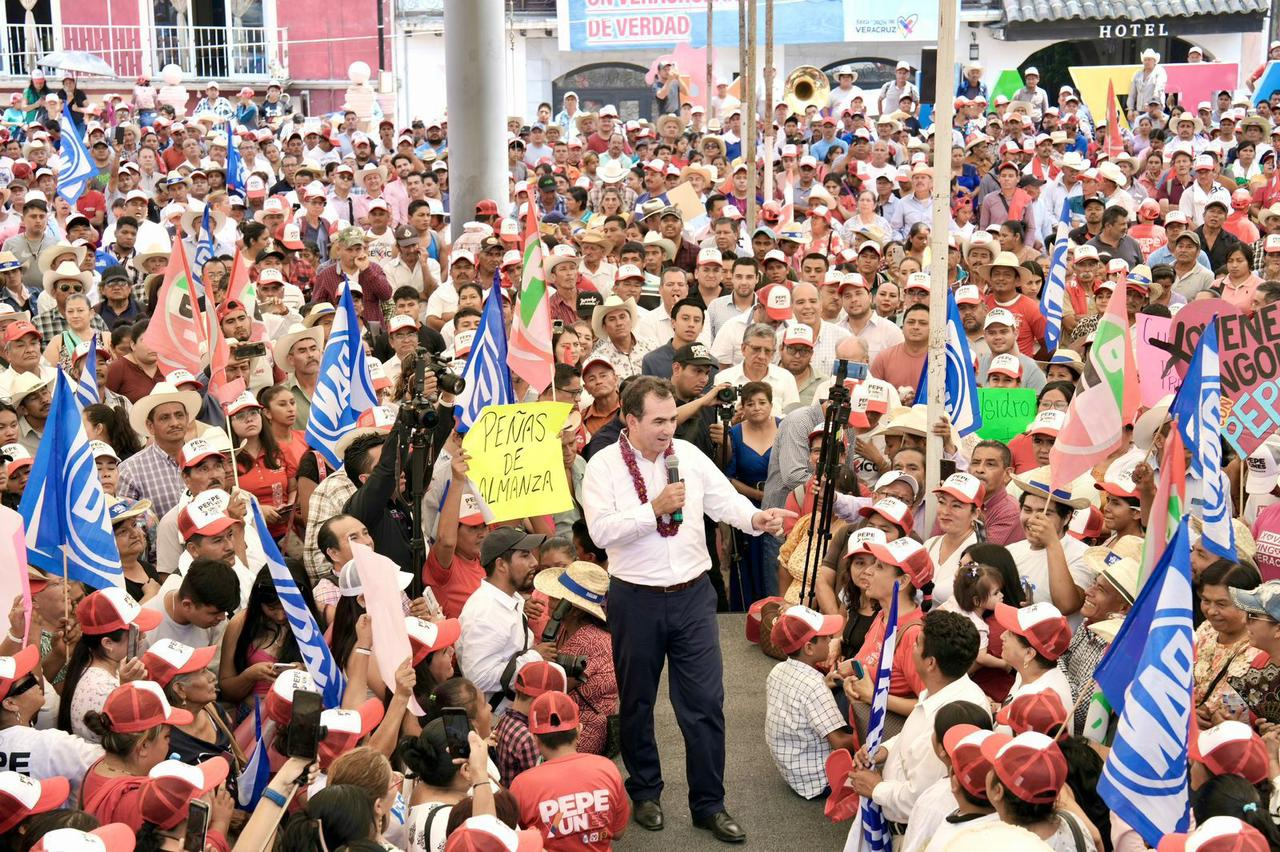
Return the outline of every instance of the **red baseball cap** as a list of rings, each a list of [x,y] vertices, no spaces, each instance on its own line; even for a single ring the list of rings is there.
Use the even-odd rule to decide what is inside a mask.
[[[875,513],[901,529],[904,536],[911,534],[914,522],[913,513],[910,506],[896,498],[890,497],[883,497],[871,505],[862,507],[858,512],[864,519]]]
[[[758,303],[765,308],[766,316],[775,321],[785,320],[792,317],[791,296],[790,291],[785,285],[775,284],[763,288],[757,292]]]
[[[534,734],[547,734],[571,730],[579,725],[579,710],[577,704],[566,693],[558,691],[550,691],[542,694],[534,699],[529,712],[529,731]]]
[[[1001,783],[1009,792],[1026,802],[1043,804],[1055,802],[1067,778],[1067,762],[1055,740],[1043,734],[1029,731],[1012,737],[997,732],[984,740],[981,749]]]
[[[747,615],[745,627],[746,640],[754,644],[758,644],[760,640],[760,630],[764,607],[771,603],[786,604],[785,598],[778,596],[772,596],[759,599],[750,605]]]
[[[544,848],[540,831],[536,829],[515,830],[492,815],[482,815],[469,818],[458,828],[448,836],[445,852],[538,852]]]
[[[25,320],[18,320],[11,323],[5,328],[4,335],[4,341],[6,344],[17,340],[26,335],[34,335],[42,339],[42,336],[39,331],[33,324]]]
[[[986,779],[992,768],[990,761],[983,755],[981,747],[984,741],[992,735],[992,731],[981,729],[973,725],[961,724],[950,727],[943,738],[943,747],[951,762],[953,774],[967,792],[986,801]]]
[[[0,832],[6,832],[30,815],[48,812],[61,806],[67,799],[70,793],[70,782],[65,777],[57,776],[39,780],[11,771],[0,772]]]
[[[22,680],[30,674],[40,662],[40,655],[38,646],[30,645],[11,656],[0,656],[0,700],[8,696],[10,690],[15,683]]]
[[[321,692],[308,672],[295,669],[290,669],[275,678],[265,700],[265,711],[267,718],[286,726],[292,718],[293,693],[298,690],[313,692]]]
[[[77,211],[90,218],[98,212],[106,209],[106,203],[105,196],[100,192],[96,190],[86,190],[76,202],[76,207]]]
[[[881,562],[898,567],[905,572],[915,588],[920,589],[933,580],[934,572],[933,562],[923,544],[909,537],[903,537],[882,545],[873,543],[868,546],[869,552]]]
[[[360,740],[371,733],[383,720],[385,711],[380,699],[371,696],[357,709],[348,709],[336,708],[323,711],[321,715],[321,724],[326,733],[318,748],[318,754],[322,768],[327,768],[330,763],[346,752],[356,747]]]
[[[205,438],[195,438],[185,443],[180,450],[178,460],[180,470],[186,470],[199,464],[207,458],[216,456],[225,459],[227,454]]]
[[[784,653],[791,654],[803,647],[806,643],[817,637],[839,635],[843,629],[843,618],[838,615],[825,615],[802,605],[792,605],[783,611],[772,627],[771,640]]]
[[[417,665],[431,653],[450,646],[456,643],[460,634],[460,622],[456,619],[445,619],[439,622],[432,622],[413,616],[405,616],[405,622],[413,657],[413,666]]]
[[[176,676],[197,672],[207,667],[218,650],[217,646],[194,648],[166,637],[150,645],[142,658],[142,662],[146,666],[150,679],[163,686],[168,685]]]
[[[475,216],[490,215],[499,215],[498,206],[496,201],[489,199],[483,199],[476,204],[475,211]]]
[[[1267,780],[1270,774],[1267,750],[1261,738],[1247,723],[1231,720],[1197,732],[1189,744],[1189,758],[1205,765],[1214,775],[1239,775],[1255,785]]]
[[[158,684],[151,681],[133,681],[117,687],[106,699],[102,712],[110,720],[112,730],[117,733],[139,733],[162,724],[177,726],[192,724],[194,715],[188,711],[172,707]]]
[[[148,779],[142,786],[139,799],[139,810],[143,821],[154,825],[161,829],[171,829],[186,819],[191,802],[203,796],[224,782],[229,774],[230,764],[224,756],[215,756],[197,765],[191,765],[172,759],[162,761],[150,770]]]
[[[126,629],[131,625],[137,625],[140,631],[146,633],[156,628],[163,619],[157,610],[143,608],[121,588],[110,587],[93,592],[80,601],[76,608],[76,615],[83,633],[91,635],[100,635]]]
[[[1067,709],[1057,691],[1047,686],[1021,692],[998,710],[995,719],[997,723],[1008,726],[1017,734],[1033,731],[1055,738],[1063,732],[1067,719]]]
[[[123,823],[111,823],[87,832],[72,828],[55,829],[43,835],[33,848],[31,852],[131,852],[135,847],[135,838],[133,830]]]
[[[1270,846],[1265,837],[1255,828],[1232,816],[1213,816],[1189,833],[1170,834],[1161,839],[1157,848],[1158,852],[1269,852]]]
[[[1052,603],[1040,602],[1025,607],[1017,608],[1004,604],[997,604],[995,614],[997,622],[1007,630],[1025,639],[1036,651],[1049,660],[1057,660],[1065,651],[1070,643],[1072,632],[1068,621]]]
[[[567,688],[567,675],[562,666],[552,662],[538,660],[521,666],[515,675],[514,688],[517,693],[535,698],[550,692],[564,692]]]

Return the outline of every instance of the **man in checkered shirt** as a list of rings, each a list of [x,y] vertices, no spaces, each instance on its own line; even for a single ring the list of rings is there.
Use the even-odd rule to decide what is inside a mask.
[[[839,615],[825,616],[807,607],[796,605],[786,609],[775,623],[771,635],[773,643],[790,657],[774,667],[767,678],[765,731],[767,744],[782,776],[795,792],[809,800],[825,794],[827,785],[825,762],[832,750],[856,747],[853,733],[848,727],[822,674],[814,666],[828,658],[830,637],[841,633],[843,620]]]
[[[526,663],[516,672],[512,686],[515,696],[512,706],[500,718],[494,729],[498,766],[503,786],[509,788],[517,775],[539,763],[540,755],[535,738],[528,728],[529,712],[534,699],[546,692],[564,692],[567,688],[567,679],[564,669],[556,663],[539,660]]]

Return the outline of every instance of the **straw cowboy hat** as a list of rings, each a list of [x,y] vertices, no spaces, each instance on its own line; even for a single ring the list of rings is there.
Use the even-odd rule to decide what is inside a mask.
[[[655,124],[655,128],[659,136],[665,136],[664,129],[669,125],[674,123],[676,127],[676,136],[684,130],[684,122],[679,116],[672,114],[665,114],[658,118]]]
[[[583,125],[588,121],[596,118],[596,114],[592,112],[580,111],[574,116],[575,125],[576,129],[581,132],[583,129]]]
[[[695,173],[702,175],[708,185],[713,185],[716,180],[716,169],[712,166],[694,163],[686,166],[681,170],[680,179],[685,180]]]
[[[726,144],[721,136],[714,134],[707,134],[702,137],[698,144],[700,150],[703,150],[705,156],[705,149],[708,143],[711,143],[716,149],[719,157],[727,159],[727,149]]]
[[[600,566],[584,561],[574,561],[565,568],[548,569],[538,573],[534,579],[534,587],[552,599],[565,600],[575,607],[594,616],[602,621],[606,620],[604,607],[610,582],[609,574]]]
[[[556,267],[564,263],[571,263],[576,267],[580,259],[576,252],[569,244],[562,244],[549,251],[543,260],[543,274],[549,278]]]
[[[1269,137],[1271,133],[1272,123],[1267,119],[1261,116],[1253,115],[1241,121],[1239,126],[1242,128],[1250,126],[1256,126],[1260,128],[1264,137]]]
[[[676,254],[676,247],[671,240],[665,238],[656,230],[650,230],[645,236],[643,243],[645,246],[656,245],[662,249],[667,260],[670,261],[674,259]]]
[[[39,375],[24,372],[18,373],[12,384],[9,395],[9,401],[14,407],[19,407],[27,396],[31,395],[48,386],[54,381],[50,378],[44,378]]]
[[[1162,398],[1154,405],[1137,418],[1133,429],[1132,440],[1135,446],[1142,450],[1149,451],[1153,444],[1155,435],[1168,420],[1168,413],[1174,398],[1171,393]]]
[[[155,385],[149,394],[145,396],[133,405],[129,413],[130,423],[135,432],[142,436],[148,435],[147,420],[154,409],[166,403],[179,403],[183,405],[190,419],[194,419],[199,412],[201,404],[201,398],[198,392],[180,390],[173,384],[166,380]]]
[[[59,258],[69,254],[74,255],[74,263],[78,266],[83,263],[87,249],[82,245],[76,246],[64,240],[42,249],[37,258],[37,267],[39,271],[46,274],[54,268],[55,263]]]
[[[597,176],[604,184],[612,184],[622,182],[626,177],[628,173],[628,169],[618,160],[612,160],[597,169]]]
[[[1007,268],[1013,270],[1017,275],[1019,283],[1028,283],[1031,273],[1020,265],[1016,256],[1012,252],[1000,251],[996,256],[992,263],[979,265],[975,270],[983,277],[989,279],[991,271],[996,268]]]
[[[594,334],[596,340],[608,339],[608,335],[604,332],[603,320],[608,314],[618,310],[624,310],[631,316],[633,329],[638,321],[638,309],[634,299],[628,299],[624,300],[615,295],[611,295],[604,302],[593,309],[591,321]]]
[[[198,201],[192,201],[181,217],[181,223],[184,234],[193,236],[202,225],[205,208],[205,204]],[[225,214],[215,209],[210,212],[210,218],[213,231],[217,232],[223,229],[226,219]]]
[[[1196,134],[1203,132],[1204,126],[1201,119],[1189,112],[1182,112],[1173,122],[1175,129],[1177,125],[1185,121],[1192,122],[1194,128],[1193,133]]]
[[[53,287],[59,280],[75,280],[81,283],[86,293],[93,284],[93,276],[91,272],[82,272],[78,266],[70,261],[64,261],[56,269],[43,273],[43,286],[46,292],[52,292]]]
[[[288,331],[274,342],[273,355],[276,366],[286,373],[291,373],[287,358],[291,350],[296,343],[307,338],[313,339],[322,350],[325,344],[323,326],[308,327],[300,323],[295,323]]]
[[[1015,475],[1012,479],[1014,485],[1023,492],[1041,497],[1077,509],[1087,508],[1091,502],[1088,497],[1078,496],[1071,490],[1059,488],[1050,490],[1048,472],[1047,468],[1038,468],[1021,476]]]
[[[144,268],[147,261],[154,258],[161,257],[168,259],[171,252],[171,247],[163,244],[153,244],[140,248],[134,259],[135,266],[140,269]]]
[[[1124,188],[1127,184],[1128,178],[1114,162],[1104,162],[1097,167],[1098,176],[1116,183],[1120,188]]]

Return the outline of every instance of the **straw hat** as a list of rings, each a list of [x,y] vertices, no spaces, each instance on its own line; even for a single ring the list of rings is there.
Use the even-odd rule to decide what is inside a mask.
[[[153,258],[162,257],[167,260],[171,253],[171,247],[166,245],[153,243],[140,249],[135,256],[134,260],[135,266],[139,269],[144,268],[147,261]]]
[[[149,434],[146,426],[147,420],[153,410],[163,404],[177,402],[183,405],[190,419],[194,419],[201,409],[201,397],[196,391],[181,391],[173,384],[166,380],[155,385],[151,392],[136,402],[130,410],[129,415],[131,425],[137,434],[145,436]]]
[[[607,620],[604,607],[610,582],[609,574],[600,566],[584,561],[576,561],[561,569],[549,569],[539,572],[534,579],[534,587],[552,599],[561,599],[601,620]]]
[[[292,348],[296,343],[305,338],[313,339],[322,350],[325,346],[324,333],[324,328],[320,326],[308,327],[300,323],[295,323],[287,332],[275,341],[273,348],[273,354],[276,366],[286,373],[291,372],[287,358]]]
[[[205,208],[205,203],[194,201],[189,204],[187,210],[182,214],[181,223],[183,232],[188,235],[194,235],[202,225]],[[217,210],[212,210],[210,216],[212,229],[216,232],[222,230],[226,219],[225,214]]]
[[[1090,506],[1090,500],[1086,497],[1076,495],[1072,491],[1059,488],[1050,491],[1047,468],[1039,468],[1024,475],[1015,475],[1012,479],[1014,485],[1024,492],[1066,505],[1074,509],[1082,509]]]
[[[624,300],[615,295],[610,295],[604,302],[593,309],[591,323],[596,340],[607,339],[608,335],[604,330],[603,322],[606,315],[617,310],[626,310],[632,318],[633,333],[638,319],[638,310],[635,300],[631,298]]]
[[[995,268],[1007,268],[1013,270],[1017,276],[1019,283],[1029,283],[1031,273],[1020,265],[1016,256],[1012,252],[1000,251],[996,256],[992,263],[979,265],[975,270],[983,277],[989,279],[991,271]]]
[[[75,263],[77,267],[83,263],[87,249],[84,245],[76,246],[64,240],[42,249],[37,258],[37,267],[41,273],[49,273],[54,267],[54,263],[56,259],[67,254],[73,254],[75,258]]]
[[[597,176],[601,182],[607,184],[618,183],[624,180],[629,170],[618,160],[610,160],[609,162],[599,167],[597,171]]]
[[[43,276],[43,288],[48,292],[52,292],[53,285],[62,280],[75,280],[81,283],[86,293],[92,285],[93,281],[92,272],[83,272],[76,264],[69,261],[64,261],[54,270],[46,271]]]

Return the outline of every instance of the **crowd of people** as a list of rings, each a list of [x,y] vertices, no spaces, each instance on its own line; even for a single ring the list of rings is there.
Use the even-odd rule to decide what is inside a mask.
[[[879,804],[898,850],[996,849],[1129,852],[1150,847],[1096,792],[1117,719],[1095,696],[1094,672],[1142,589],[1141,557],[1170,419],[1168,397],[1142,411],[1113,457],[1066,488],[1051,486],[1048,459],[1081,384],[1098,320],[1122,282],[1129,325],[1213,297],[1249,314],[1280,298],[1280,174],[1276,171],[1279,93],[1222,92],[1213,103],[1181,104],[1162,90],[1160,58],[1148,50],[1129,94],[1120,151],[1070,87],[1049,95],[1032,68],[1016,95],[988,100],[982,67],[968,66],[955,98],[951,174],[934,173],[937,128],[922,125],[912,67],[870,96],[841,68],[827,106],[777,107],[770,136],[743,140],[743,106],[721,89],[706,107],[682,101],[674,67],[660,67],[655,122],[580,110],[576,92],[507,123],[509,194],[460,210],[450,204],[447,121],[429,119],[362,129],[358,115],[301,116],[273,82],[262,103],[246,88],[233,104],[210,82],[189,117],[158,101],[149,81],[93,104],[69,77],[57,91],[38,73],[5,111],[0,176],[0,503],[18,509],[46,430],[58,370],[99,392],[82,416],[123,569],[123,587],[96,588],[29,568],[30,605],[15,599],[0,652],[0,848],[139,850],[609,850],[629,826],[663,830],[662,777],[653,711],[664,666],[684,742],[692,823],[724,843],[747,839],[725,796],[724,691],[717,612],[747,612],[747,637],[778,661],[759,690],[767,716],[760,738],[785,783],[804,800],[855,795]],[[1192,836],[1162,839],[1158,849],[1280,849],[1280,704],[1280,459],[1274,436],[1246,459],[1228,455],[1237,554],[1222,559],[1196,538]],[[512,375],[516,400],[574,403],[560,438],[571,509],[492,525],[476,495],[441,370],[463,370],[491,298],[511,327],[528,277],[545,279],[554,364],[546,389]],[[915,397],[930,345],[932,289],[952,291],[980,387],[1033,389],[1038,412],[1024,432],[1005,442],[960,434]],[[211,393],[210,371],[163,370],[148,329],[166,319],[159,295],[175,247],[195,260],[195,268],[231,355],[222,378],[246,387],[228,402]],[[339,293],[350,290],[379,402],[340,440],[336,468],[305,437]],[[346,683],[340,704],[308,717],[324,687],[266,554],[278,550]],[[366,546],[400,565],[401,612],[369,612],[354,546]],[[429,486],[416,508],[403,477],[420,391],[436,408]],[[69,204],[56,173],[66,103],[99,175]],[[1063,215],[1068,219],[1061,345],[1050,352],[1040,302]],[[890,611],[896,632],[882,747],[864,747]],[[950,187],[946,280],[929,274],[933,190]],[[378,664],[374,621],[403,618],[412,653],[393,672]],[[531,207],[540,225],[541,269],[525,270],[524,233]],[[747,199],[749,170],[772,171],[771,196]],[[852,413],[831,436],[826,413],[845,388]],[[943,446],[940,481],[925,477],[928,436]],[[867,365],[863,380],[832,375],[848,363]],[[227,298],[238,266],[254,285]],[[227,174],[230,140],[244,171]]]

